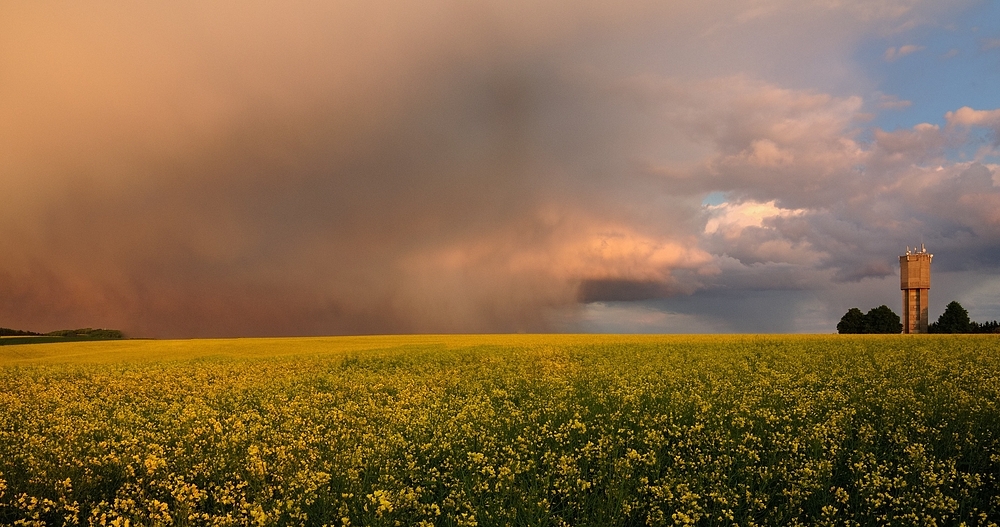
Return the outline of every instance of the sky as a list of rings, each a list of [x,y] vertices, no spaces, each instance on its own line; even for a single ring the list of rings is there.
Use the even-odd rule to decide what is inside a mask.
[[[919,0],[463,1],[74,3],[10,0],[0,10],[0,326],[38,331],[107,326],[144,338],[467,332],[831,333],[847,308],[885,305],[901,313],[897,257],[922,242],[933,255],[930,319],[956,299],[980,322],[1000,316],[1000,2]]]

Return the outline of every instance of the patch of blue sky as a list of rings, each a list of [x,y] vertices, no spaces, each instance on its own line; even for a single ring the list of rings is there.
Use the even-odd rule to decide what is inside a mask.
[[[715,191],[717,192],[712,192],[705,196],[702,201],[702,206],[715,206],[720,205],[728,201],[724,192]]]
[[[879,92],[896,99],[882,99],[882,109],[874,93],[869,99],[876,116],[870,125],[890,131],[926,122],[945,126],[945,113],[966,106],[981,110],[1000,109],[1000,1],[984,1],[970,8],[951,19],[863,42],[856,54],[856,59],[875,83]]]

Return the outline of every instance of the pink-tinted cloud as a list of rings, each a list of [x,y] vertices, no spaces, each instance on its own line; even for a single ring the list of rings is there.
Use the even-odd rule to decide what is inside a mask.
[[[979,126],[992,127],[1000,126],[1000,109],[990,110],[976,110],[966,106],[954,111],[950,111],[946,113],[945,117],[949,125]]]
[[[1000,38],[984,38],[979,40],[979,46],[981,51],[987,51],[995,49],[1000,48]]]
[[[912,101],[899,99],[898,96],[883,94],[879,94],[876,104],[881,109],[886,109],[895,110],[904,109],[912,106]]]
[[[892,62],[903,57],[924,49],[926,47],[910,44],[897,47],[893,47],[887,48],[883,56],[887,62]]]

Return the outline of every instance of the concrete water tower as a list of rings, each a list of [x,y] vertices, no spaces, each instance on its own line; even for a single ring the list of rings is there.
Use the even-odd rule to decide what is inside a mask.
[[[902,303],[903,307],[902,324],[904,334],[927,333],[928,329],[928,302],[930,283],[930,268],[933,255],[928,253],[922,243],[919,251],[907,249],[906,254],[899,257],[900,265],[900,281],[902,293]]]

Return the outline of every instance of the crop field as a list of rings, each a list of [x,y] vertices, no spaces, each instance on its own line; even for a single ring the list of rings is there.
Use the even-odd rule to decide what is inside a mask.
[[[996,525],[1000,520],[1000,340],[995,336],[529,336],[501,335],[78,342],[0,346],[0,525],[437,525],[441,526],[560,525]]]

